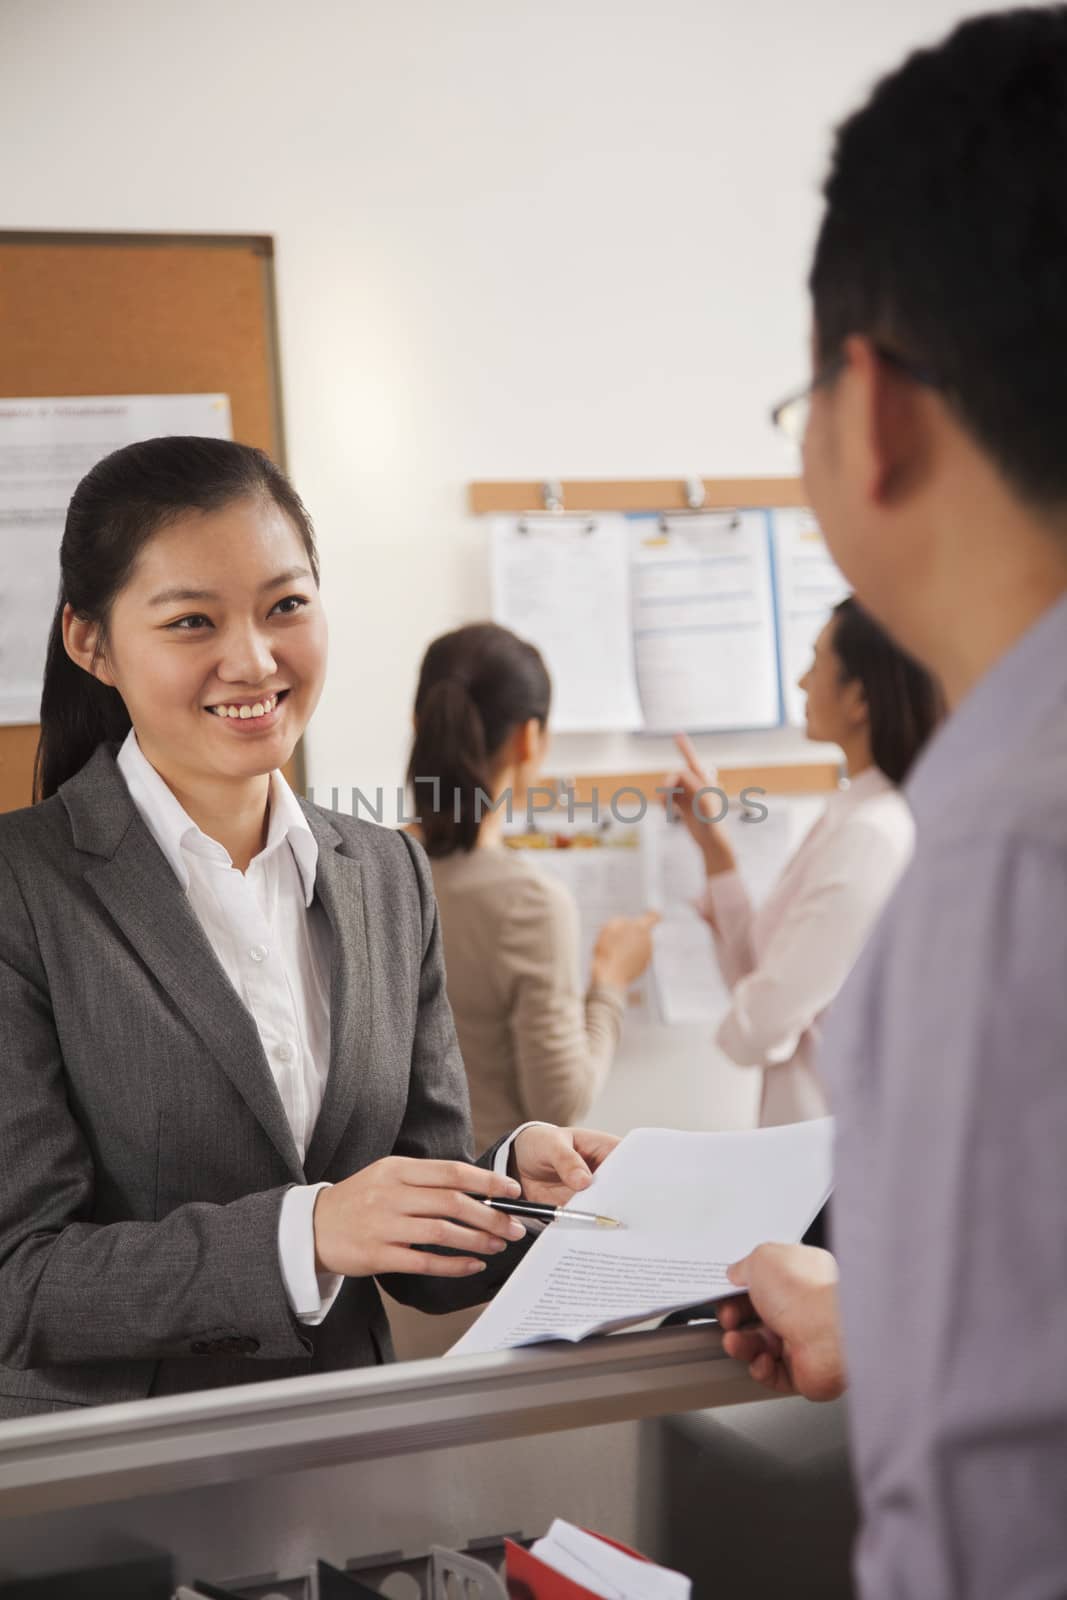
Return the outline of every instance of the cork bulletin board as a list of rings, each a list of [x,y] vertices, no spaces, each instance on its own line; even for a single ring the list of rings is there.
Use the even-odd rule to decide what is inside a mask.
[[[261,447],[284,466],[284,442],[277,351],[272,239],[264,236],[130,235],[0,232],[0,397],[226,393],[230,397],[234,439]],[[30,803],[36,727],[0,727],[0,812]],[[290,782],[300,780],[291,763]]]

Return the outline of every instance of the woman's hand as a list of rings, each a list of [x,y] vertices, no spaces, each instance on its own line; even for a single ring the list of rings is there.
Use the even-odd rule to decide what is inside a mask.
[[[591,975],[593,982],[625,990],[647,969],[652,957],[652,930],[660,920],[660,913],[649,911],[637,917],[619,917],[610,920],[600,929],[593,952]]]
[[[525,1236],[525,1229],[513,1219],[489,1209],[476,1197],[517,1198],[522,1190],[515,1180],[460,1162],[387,1156],[317,1195],[313,1220],[317,1271],[359,1278],[388,1272],[463,1278],[484,1270],[486,1262],[476,1257],[496,1254]],[[415,1245],[448,1247],[464,1252],[456,1257],[416,1249]]]
[[[523,1198],[536,1204],[561,1206],[591,1183],[593,1174],[620,1141],[616,1135],[584,1129],[564,1129],[545,1124],[536,1124],[522,1131],[512,1146],[511,1165],[521,1183]]]
[[[846,1378],[837,1306],[837,1265],[828,1251],[802,1245],[764,1244],[728,1270],[732,1282],[747,1289],[747,1296],[721,1303],[716,1314],[724,1331],[723,1348],[729,1356],[748,1365],[751,1377],[778,1394],[800,1394],[811,1400],[831,1400],[844,1392]],[[753,1314],[761,1320],[755,1327],[744,1325]]]
[[[712,778],[702,767],[696,752],[687,734],[677,734],[675,741],[685,763],[682,769],[667,779],[667,787],[673,791],[673,803],[704,857],[706,873],[710,876],[736,869],[736,859],[731,845],[720,823],[709,820],[709,797],[700,795],[700,791],[715,788]]]

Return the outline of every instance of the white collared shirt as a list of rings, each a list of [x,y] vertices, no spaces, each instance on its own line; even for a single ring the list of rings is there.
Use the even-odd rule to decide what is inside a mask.
[[[731,1007],[717,1031],[716,1042],[736,1064],[764,1068],[760,1120],[762,1126],[805,1120],[827,1114],[826,1095],[815,1066],[824,1015],[854,965],[870,931],[910,859],[914,842],[914,823],[905,797],[877,767],[871,766],[832,798],[762,905],[754,910],[738,872],[721,873],[708,878],[705,907],[713,926],[720,967],[731,990]]]
[[[232,986],[253,1017],[301,1159],[305,1157],[324,1097],[330,1062],[330,975],[332,934],[322,908],[313,904],[319,848],[296,798],[280,772],[271,773],[268,836],[264,848],[241,873],[223,846],[203,833],[144,755],[131,729],[116,761],[135,805],[171,867]],[[311,1324],[323,1320],[344,1280],[316,1273],[312,1213],[321,1185],[291,1187],[284,1196],[279,1219],[279,1260],[287,1295],[297,1317]]]

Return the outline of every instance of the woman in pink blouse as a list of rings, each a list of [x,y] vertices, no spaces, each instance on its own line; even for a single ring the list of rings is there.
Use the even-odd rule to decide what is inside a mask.
[[[911,814],[900,787],[941,716],[941,695],[934,680],[896,645],[852,597],[840,602],[816,642],[812,664],[799,685],[807,694],[806,733],[810,739],[835,743],[843,750],[848,780],[803,841],[765,902],[755,909],[749,901],[726,831],[702,817],[693,797],[710,783],[685,735],[677,741],[687,764],[672,782],[680,791],[679,808],[704,857],[707,883],[703,910],[712,928],[720,967],[731,990],[731,1007],[717,1030],[717,1043],[734,1062],[762,1070],[761,1126],[789,1123],[824,1115],[828,1106],[815,1064],[822,1017],[858,958],[869,931],[910,859],[914,837]]]

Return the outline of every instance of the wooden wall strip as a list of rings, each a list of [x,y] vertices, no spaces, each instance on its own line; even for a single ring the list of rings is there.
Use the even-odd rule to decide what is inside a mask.
[[[562,483],[563,505],[566,511],[666,511],[687,509],[687,489],[684,479],[658,480],[566,480]],[[779,478],[704,478],[706,509],[737,507],[799,507],[807,504],[802,480],[783,476]],[[474,514],[544,511],[543,482],[503,482],[485,481],[469,484],[469,507]]]
[[[733,799],[745,788],[763,789],[767,794],[790,795],[830,792],[838,788],[839,768],[833,762],[725,767],[719,769],[716,783]],[[568,789],[573,788],[576,801],[588,803],[596,789],[602,809],[606,810],[611,795],[620,789],[637,790],[650,802],[661,803],[662,797],[656,794],[657,787],[663,787],[669,775],[668,771],[652,772],[638,772],[586,775],[564,778],[548,775],[538,781],[545,786],[565,783]],[[625,802],[620,802],[620,809],[626,809]]]

